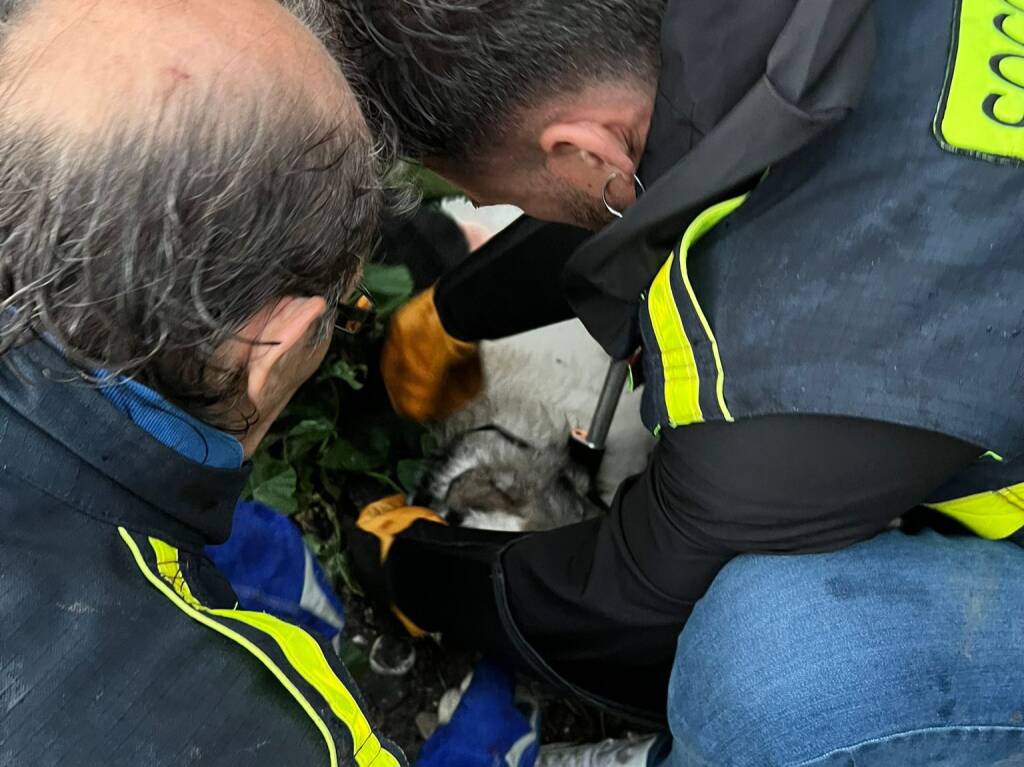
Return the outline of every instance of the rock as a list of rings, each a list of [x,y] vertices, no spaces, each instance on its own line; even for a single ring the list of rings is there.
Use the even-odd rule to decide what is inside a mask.
[[[437,715],[429,712],[419,712],[415,718],[415,723],[418,731],[423,740],[428,740],[436,731],[440,725]]]

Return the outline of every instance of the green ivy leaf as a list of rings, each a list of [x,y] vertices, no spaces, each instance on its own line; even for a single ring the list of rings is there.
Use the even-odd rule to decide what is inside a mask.
[[[267,505],[287,516],[294,513],[299,509],[296,497],[297,485],[297,475],[294,469],[286,465],[284,470],[277,474],[261,482],[254,484],[252,496],[254,500]]]
[[[426,468],[426,460],[410,459],[398,462],[396,469],[397,476],[403,488],[407,494],[411,494],[416,491],[423,476]]]
[[[364,596],[365,592],[355,578],[350,565],[348,556],[344,549],[339,545],[336,552],[329,559],[325,567],[333,582],[340,582],[344,584],[346,588],[359,596]]]
[[[342,381],[352,389],[358,391],[364,387],[366,377],[368,373],[368,366],[364,364],[354,365],[344,359],[338,359],[332,363],[324,366],[318,376],[318,380],[326,380],[333,379]]]
[[[424,431],[420,436],[420,442],[419,444],[422,455],[428,457],[436,453],[439,447],[439,444],[437,439],[431,431]]]
[[[380,468],[385,464],[386,456],[372,451],[361,450],[351,442],[343,438],[337,440],[334,444],[322,457],[320,463],[321,467],[328,470],[356,472],[365,472]]]
[[[375,455],[386,456],[389,454],[391,446],[391,437],[387,429],[381,426],[377,426],[370,429],[369,438],[370,451]]]
[[[329,498],[339,498],[343,491],[343,483],[337,480],[344,476],[335,470],[328,470],[321,466],[321,470],[319,473],[319,479]]]
[[[338,336],[332,343],[323,366],[315,378],[301,388],[280,419],[273,426],[253,461],[253,469],[245,494],[300,520],[306,531],[319,537],[325,544],[318,553],[328,570],[347,581],[337,533],[329,534],[330,520],[335,519],[339,509],[349,509],[371,478],[386,490],[401,493],[403,484],[412,487],[418,473],[416,462],[433,448],[421,427],[395,417],[378,376],[369,374],[379,354],[389,314],[411,296],[414,286],[406,268],[372,265],[367,268],[365,282],[378,303],[378,320],[360,336]]]
[[[313,534],[307,533],[301,536],[313,555],[319,557],[325,547],[324,543],[319,537]]]
[[[387,266],[379,264],[366,266],[363,278],[364,285],[373,297],[405,297],[411,295],[414,289],[413,281],[409,270],[403,266]]]
[[[414,290],[414,284],[409,270],[403,266],[386,266],[378,264],[367,266],[364,274],[363,281],[366,288],[375,301],[378,317],[383,318],[391,314],[411,296]]]
[[[275,458],[268,452],[262,449],[255,454],[252,460],[252,470],[250,474],[247,490],[251,490],[257,486],[265,482],[284,471],[289,466],[284,462]]]
[[[310,419],[302,421],[289,431],[285,443],[289,461],[293,462],[314,449],[318,452],[322,450],[327,440],[334,435],[334,426],[324,418],[319,418],[315,420]]]

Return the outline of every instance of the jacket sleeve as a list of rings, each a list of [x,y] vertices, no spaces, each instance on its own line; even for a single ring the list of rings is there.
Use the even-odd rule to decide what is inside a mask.
[[[646,471],[622,484],[607,516],[567,528],[533,535],[513,542],[502,556],[500,566],[512,626],[530,650],[561,677],[599,697],[652,711],[662,706],[678,638],[694,606],[729,560],[744,553],[806,553],[836,550],[871,538],[976,459],[978,448],[944,436],[890,424],[842,418],[778,416],[728,423],[711,423],[665,431]]]
[[[451,336],[464,341],[494,340],[559,322],[574,316],[562,290],[561,275],[570,256],[590,235],[588,231],[569,226],[542,222],[523,216],[460,264],[443,275],[437,285],[435,303],[444,328]]]
[[[510,662],[592,702],[653,722],[664,715],[664,699],[679,637],[694,606],[730,559],[745,553],[802,553],[834,550],[870,538],[977,459],[978,448],[944,436],[890,424],[845,418],[779,416],[693,426],[665,431],[645,471],[623,483],[607,515],[568,527],[534,534],[495,533],[418,523],[396,539],[386,566],[393,601],[419,627]]]

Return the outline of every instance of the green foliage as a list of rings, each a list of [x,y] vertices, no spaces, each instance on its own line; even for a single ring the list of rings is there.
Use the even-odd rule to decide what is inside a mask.
[[[252,489],[251,494],[253,499],[270,506],[285,514],[291,514],[299,510],[296,498],[297,472],[285,462],[272,457],[268,457],[255,465],[253,474],[250,479]]]
[[[413,491],[431,442],[422,427],[403,421],[393,414],[376,370],[378,354],[388,316],[412,295],[413,283],[405,267],[369,266],[363,281],[378,305],[376,325],[359,337],[337,336],[320,371],[300,391],[275,425],[253,460],[253,471],[245,494],[298,519],[332,576],[348,581],[338,520],[339,514],[353,514],[359,505],[387,494]]]
[[[444,179],[420,164],[405,163],[403,170],[404,181],[413,185],[418,189],[425,203],[438,202],[446,198],[463,196],[461,192]]]
[[[337,334],[320,370],[298,393],[272,428],[253,460],[253,470],[243,495],[266,504],[293,518],[299,525],[310,548],[345,601],[359,603],[363,591],[352,576],[346,552],[342,517],[353,517],[362,505],[394,493],[412,494],[435,447],[432,436],[420,426],[399,419],[392,410],[377,371],[380,348],[389,316],[413,295],[414,284],[407,268],[372,264],[366,268],[362,282],[376,303],[375,325],[358,338]],[[459,194],[455,189],[423,167],[407,165],[405,181],[418,186],[426,203],[439,203],[443,198]],[[348,641],[343,647],[342,660],[357,678],[369,670],[366,650]]]
[[[411,296],[414,286],[408,269],[402,266],[387,266],[379,265],[367,270],[364,276],[363,283],[367,290],[376,302],[378,314],[388,316],[392,313]]]

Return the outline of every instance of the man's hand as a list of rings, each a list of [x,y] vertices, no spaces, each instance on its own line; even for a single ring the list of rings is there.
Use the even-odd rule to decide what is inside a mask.
[[[399,414],[420,422],[440,420],[459,410],[479,395],[483,385],[482,367],[477,345],[460,341],[448,335],[441,322],[434,304],[434,291],[432,287],[417,296],[399,310],[393,318],[381,357],[382,376],[394,409]]]

